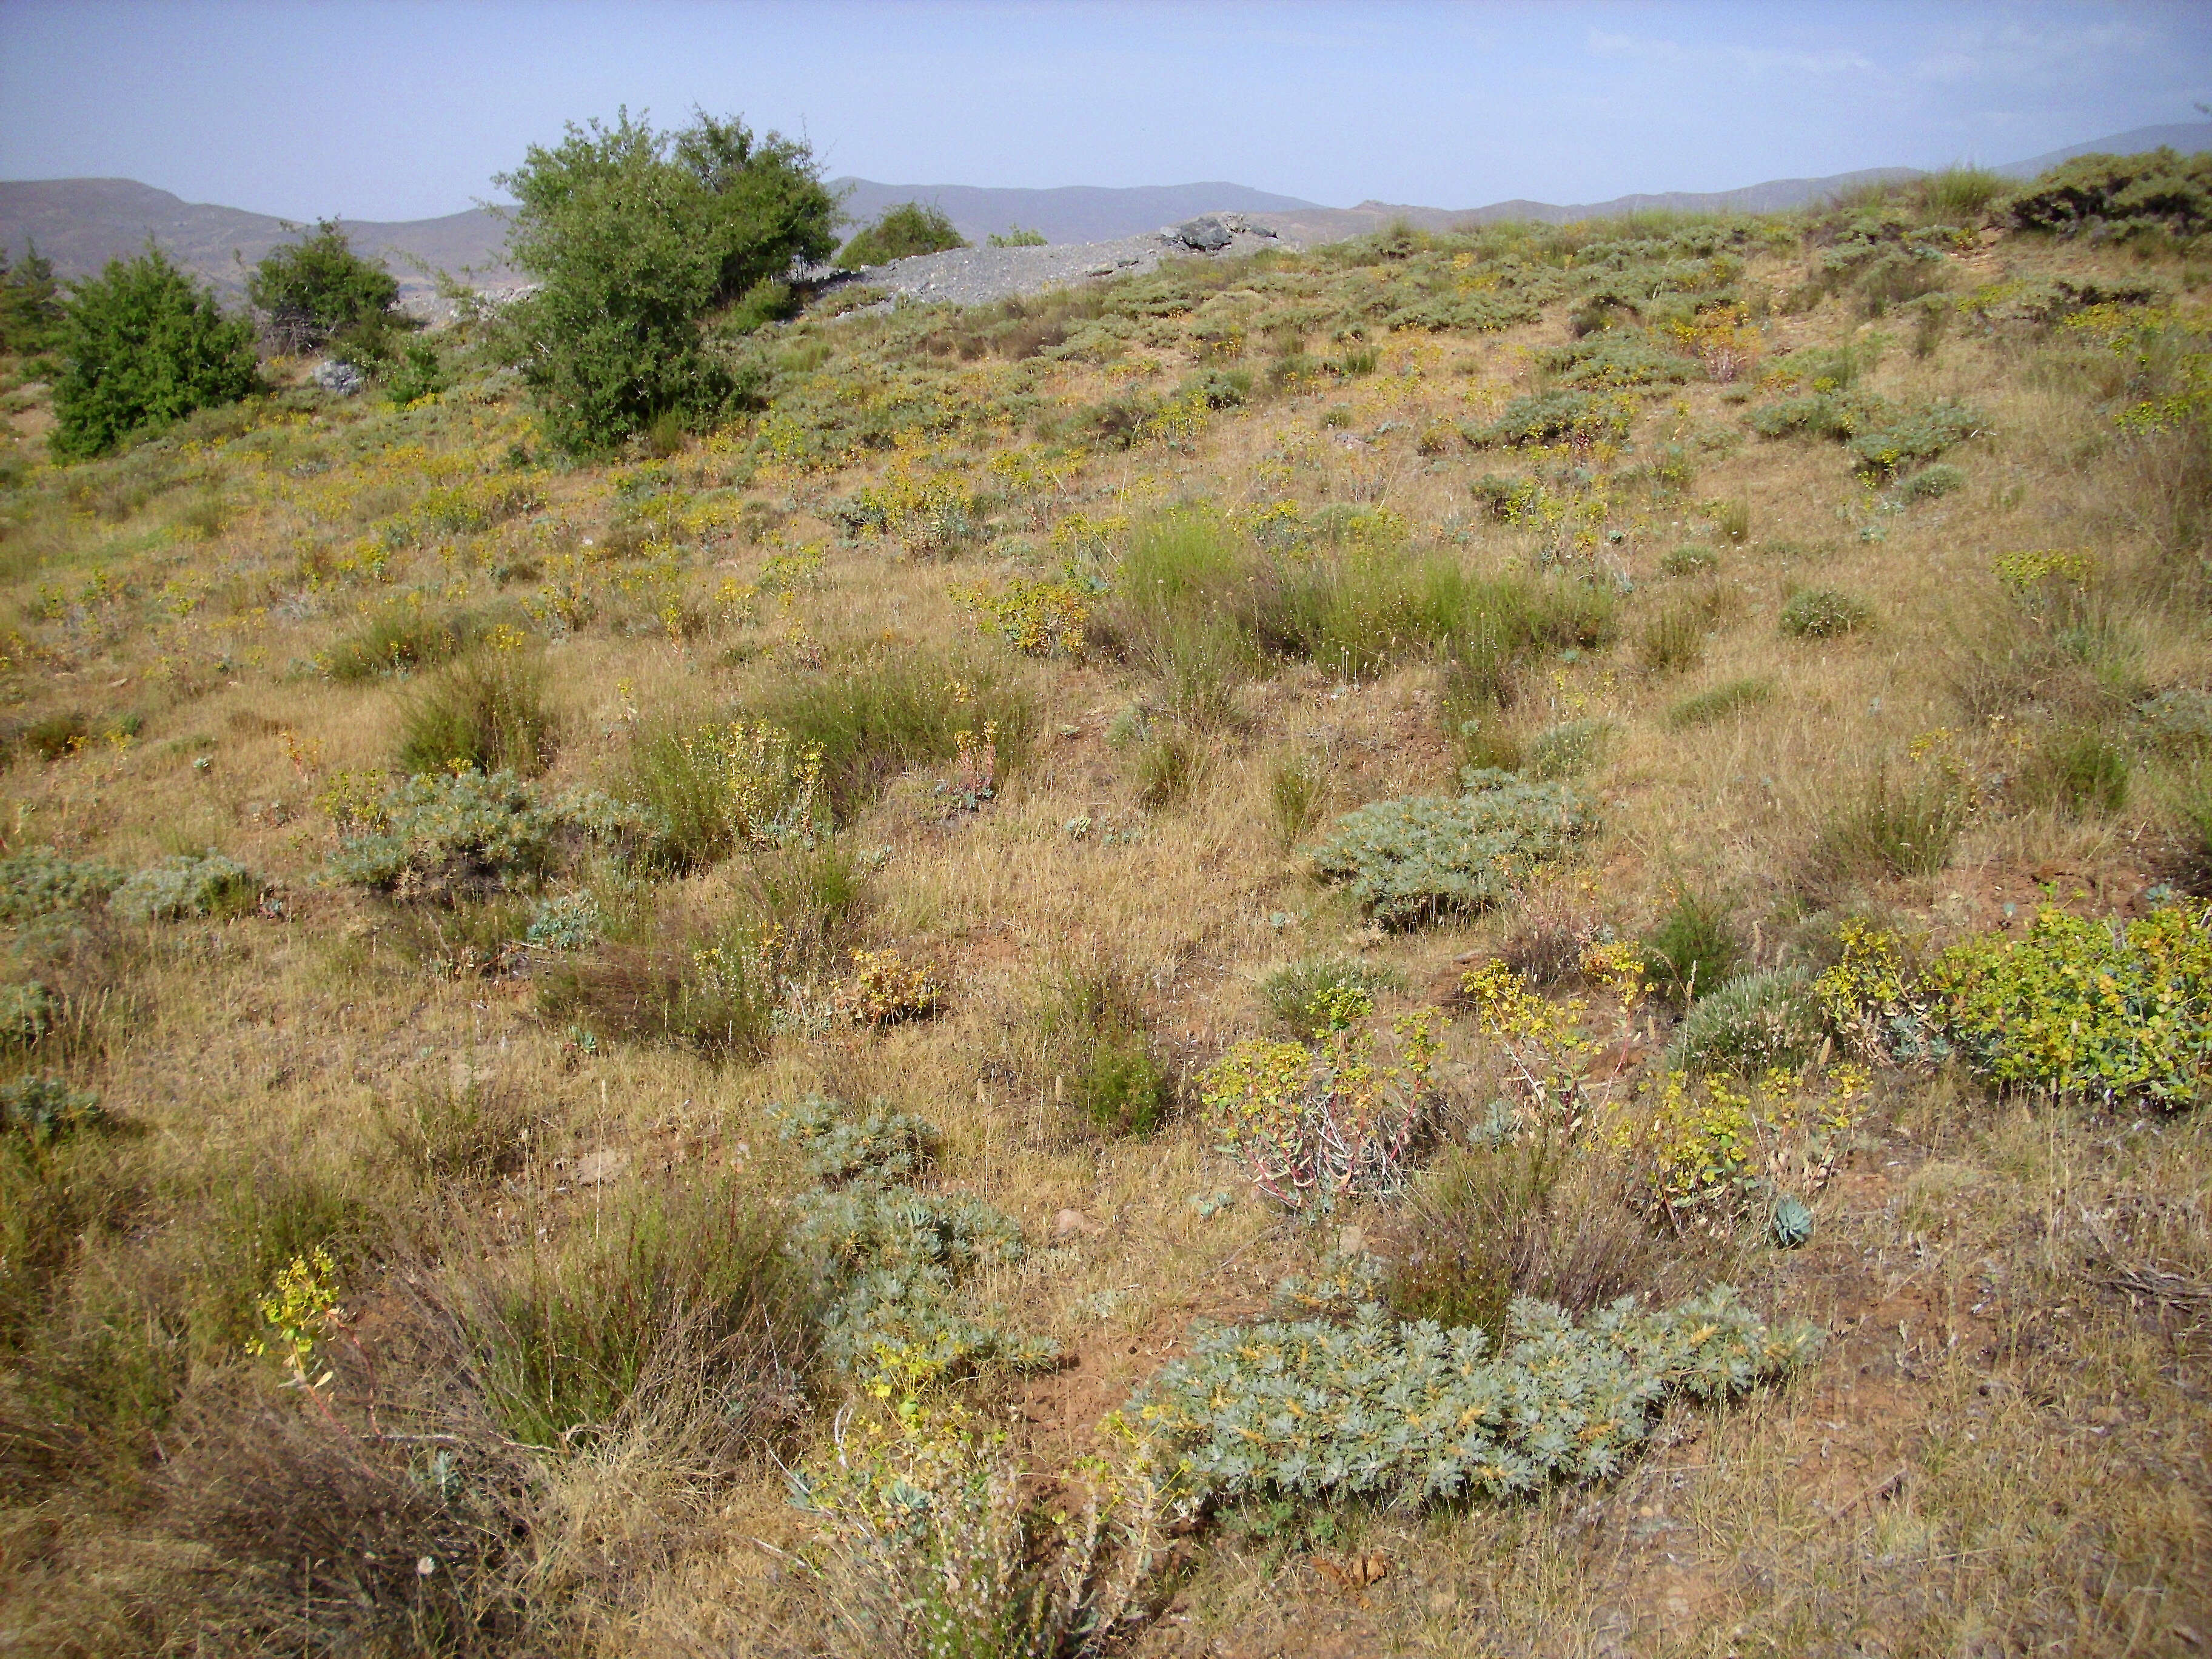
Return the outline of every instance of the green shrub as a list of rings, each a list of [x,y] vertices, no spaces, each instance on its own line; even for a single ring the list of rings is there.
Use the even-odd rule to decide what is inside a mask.
[[[15,1079],[0,1085],[0,1135],[21,1135],[41,1144],[101,1125],[106,1119],[97,1093],[72,1088],[65,1079],[50,1074],[35,1074]]]
[[[1742,975],[1715,988],[1691,1007],[1677,1028],[1667,1054],[1668,1070],[1692,1073],[1720,1069],[1754,1077],[1773,1067],[1798,1068],[1819,1050],[1826,1032],[1819,1006],[1811,994],[1809,977],[1802,969],[1782,969]]]
[[[2062,728],[2047,733],[2022,770],[2020,784],[2024,799],[2072,816],[2119,812],[2128,799],[2131,766],[2129,750],[2092,727]]]
[[[383,376],[383,390],[392,403],[403,405],[446,392],[452,381],[436,347],[428,340],[416,339],[406,343]]]
[[[1604,717],[1590,717],[1559,724],[1534,733],[1524,743],[1522,769],[1529,775],[1541,780],[1557,780],[1578,776],[1597,764],[1614,730],[1613,722]]]
[[[1830,878],[1870,875],[1928,876],[1944,869],[1971,814],[1969,802],[1956,779],[1935,774],[1901,789],[1892,785],[1886,772],[1876,772],[1857,800],[1845,803],[1820,832],[1812,854],[1815,873]]]
[[[263,882],[240,862],[211,849],[202,855],[179,855],[131,876],[114,890],[110,900],[111,909],[127,919],[143,921],[182,920],[187,917],[234,915],[252,908],[263,892]]]
[[[49,847],[35,847],[0,860],[0,921],[20,922],[64,910],[88,908],[105,900],[124,878],[121,872],[99,860],[72,860]]]
[[[246,281],[249,301],[268,317],[270,331],[287,350],[305,352],[331,343],[341,354],[356,362],[381,361],[381,330],[388,326],[398,305],[399,284],[384,268],[354,253],[347,236],[334,220],[322,220],[303,240],[278,246],[261,258]],[[374,349],[357,354],[348,349],[349,336],[359,332]]]
[[[2008,210],[2015,227],[2069,236],[2090,230],[2154,229],[2179,238],[2197,235],[2212,220],[2212,155],[2182,155],[2168,148],[2130,155],[2091,155],[2076,157],[2047,172],[2013,198]]]
[[[1858,432],[1846,441],[1863,469],[1892,477],[1915,464],[1929,461],[1982,428],[1983,416],[1967,406],[1940,401]]]
[[[38,253],[33,244],[27,243],[22,260],[11,262],[5,249],[0,249],[0,354],[27,356],[46,352],[58,343],[65,307],[50,260]]]
[[[987,243],[990,247],[1019,247],[1048,246],[1048,240],[1040,231],[1015,226],[1004,234],[994,233],[988,235]]]
[[[939,206],[909,201],[893,205],[846,243],[836,256],[839,264],[850,268],[883,265],[893,260],[970,246]],[[1042,245],[1043,238],[1038,237],[1036,243],[1011,245]]]
[[[1468,434],[1478,446],[1510,446],[1616,439],[1625,436],[1633,416],[1633,404],[1620,394],[1600,394],[1571,390],[1526,393],[1511,399],[1495,422]]]
[[[1711,572],[1718,567],[1718,556],[1711,548],[1695,544],[1684,544],[1672,550],[1662,558],[1661,568],[1663,574],[1674,576],[1700,574]]]
[[[1107,964],[1095,963],[1066,967],[1052,980],[1038,1007],[1036,1025],[1057,1079],[1055,1089],[1092,1129],[1109,1136],[1150,1134],[1164,1122],[1173,1099],[1172,1080],[1152,1047],[1136,988],[1126,975]]]
[[[1613,330],[1589,336],[1569,345],[1547,349],[1540,355],[1540,364],[1559,386],[1583,390],[1680,383],[1703,376],[1698,362],[1659,346],[1638,331]]]
[[[329,878],[410,896],[452,897],[497,887],[513,878],[535,876],[550,866],[561,816],[538,803],[526,783],[510,773],[470,773],[423,775],[405,779],[362,816],[340,823],[341,846],[325,869]]]
[[[1698,665],[1703,659],[1709,617],[1707,606],[1701,596],[1663,604],[1658,611],[1647,621],[1638,641],[1639,661],[1646,672],[1656,674],[1678,672]]]
[[[1511,1304],[1503,1346],[1494,1354],[1480,1328],[1391,1323],[1370,1304],[1344,1326],[1317,1321],[1226,1328],[1198,1339],[1190,1358],[1170,1362],[1136,1401],[1157,1465],[1177,1472],[1177,1495],[1194,1510],[1210,1499],[1249,1494],[1317,1498],[1370,1495],[1402,1504],[1527,1495],[1558,1481],[1609,1480],[1650,1433],[1662,1401],[1676,1391],[1699,1400],[1727,1399],[1781,1376],[1815,1352],[1820,1333],[1802,1322],[1771,1326],[1720,1286],[1671,1310],[1638,1314],[1626,1297],[1577,1327],[1560,1308],[1524,1298]]]
[[[2109,1103],[2141,1098],[2172,1109],[2212,1100],[2212,912],[2173,904],[2137,921],[2085,921],[2050,907],[2041,909],[2025,939],[1987,933],[1947,950],[1930,965],[1926,981],[1938,999],[1935,1018],[1971,1066],[1994,1084]]]
[[[535,776],[550,763],[556,744],[556,721],[546,699],[546,679],[542,661],[516,651],[495,651],[466,657],[440,673],[402,704],[397,763],[403,771],[414,774],[463,770]]]
[[[1504,773],[1469,769],[1462,775],[1466,793],[1455,799],[1412,798],[1372,803],[1340,818],[1334,832],[1313,852],[1312,863],[1321,878],[1346,885],[1359,902],[1386,927],[1409,927],[1455,913],[1485,910],[1507,900],[1529,875],[1566,853],[1572,842],[1595,826],[1594,813],[1581,799],[1561,785],[1528,783]]]
[[[1668,714],[1668,724],[1679,729],[1698,727],[1770,702],[1773,695],[1772,683],[1761,678],[1745,678],[1728,681],[1685,697],[1670,707]]]
[[[765,279],[781,278],[795,258],[820,261],[832,252],[836,206],[805,144],[770,133],[759,140],[739,122],[699,116],[690,127],[664,136],[623,113],[612,127],[571,125],[557,147],[531,146],[521,166],[498,180],[517,200],[507,250],[511,261],[536,281],[536,289],[502,312],[501,326],[550,441],[571,452],[603,452],[671,412],[693,426],[709,420],[745,392],[743,380],[708,351],[702,326],[712,312],[739,301]]]
[[[1805,589],[1794,595],[1785,603],[1779,617],[1782,631],[1801,638],[1826,639],[1843,636],[1869,626],[1874,619],[1873,607],[1859,597],[1831,589]]]
[[[46,986],[36,981],[12,982],[0,987],[0,1049],[23,1049],[35,1046],[53,1026],[58,1009],[57,1000]]]
[[[135,434],[205,408],[240,401],[258,387],[251,325],[223,318],[213,294],[175,267],[157,248],[133,259],[110,261],[100,276],[77,282],[71,289],[58,348],[64,368],[52,389],[56,426],[50,441],[58,457],[76,459],[104,453]]]
[[[1718,894],[1702,893],[1686,888],[1678,890],[1672,902],[1643,940],[1647,973],[1656,988],[1683,1006],[1721,986],[1733,975],[1741,959],[1741,945],[1730,921],[1731,908]]]
[[[1912,188],[1917,197],[1922,212],[1935,222],[1966,226],[2015,188],[2003,175],[1987,169],[1968,166],[1942,168],[1914,181]]]
[[[1260,982],[1261,995],[1273,1013],[1303,1039],[1313,1039],[1353,1025],[1373,1012],[1377,993],[1403,989],[1403,976],[1386,965],[1367,963],[1358,958],[1323,954],[1311,957],[1272,969]]]
[[[854,1135],[842,1131],[843,1109],[818,1099],[776,1111],[782,1137],[823,1171],[823,1187],[800,1195],[790,1250],[813,1279],[826,1358],[870,1383],[889,1374],[909,1389],[964,1375],[991,1362],[1016,1370],[1046,1368],[1057,1362],[1058,1350],[1049,1340],[1022,1335],[958,1311],[959,1293],[979,1270],[1019,1261],[1024,1253],[1019,1226],[1006,1214],[972,1197],[926,1193],[908,1183],[926,1167],[934,1135],[911,1120],[887,1121],[880,1133]]]
[[[1923,467],[1904,478],[1899,486],[1899,493],[1906,500],[1932,500],[1953,493],[1966,483],[1966,473],[1954,466],[1939,463]]]

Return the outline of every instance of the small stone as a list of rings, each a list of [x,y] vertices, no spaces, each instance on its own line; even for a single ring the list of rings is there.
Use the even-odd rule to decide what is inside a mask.
[[[599,1149],[577,1158],[571,1173],[571,1182],[577,1186],[595,1186],[609,1183],[618,1178],[627,1164],[627,1154],[618,1149]]]
[[[1054,1226],[1054,1237],[1095,1235],[1102,1230],[1080,1209],[1063,1208],[1056,1213]]]
[[[1427,1607],[1431,1614],[1440,1615],[1449,1613],[1457,1606],[1459,1599],[1457,1593],[1450,1589],[1442,1589],[1431,1593],[1427,1599]]]
[[[1355,1225],[1345,1225],[1339,1229],[1336,1243],[1336,1253],[1342,1255],[1356,1255],[1364,1252],[1366,1243],[1364,1230]]]

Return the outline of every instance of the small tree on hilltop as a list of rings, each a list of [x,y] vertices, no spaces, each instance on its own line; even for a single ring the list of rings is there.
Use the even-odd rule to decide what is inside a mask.
[[[268,318],[270,332],[284,349],[305,352],[337,340],[352,360],[380,362],[390,356],[389,337],[399,295],[398,283],[386,269],[357,255],[336,221],[325,219],[304,240],[275,247],[258,262],[246,283],[249,301]]]
[[[839,263],[849,267],[880,265],[891,260],[970,246],[940,207],[909,202],[888,208],[873,224],[859,232],[839,251]]]
[[[661,134],[623,112],[614,125],[570,126],[558,147],[531,147],[521,167],[497,180],[516,198],[508,257],[539,284],[507,312],[510,343],[552,441],[573,452],[602,451],[669,416],[690,426],[711,418],[730,402],[737,386],[707,346],[704,325],[717,310],[750,325],[789,306],[781,281],[795,259],[822,260],[833,248],[837,204],[805,144],[703,115],[675,134]]]
[[[52,394],[58,424],[49,441],[57,454],[69,459],[105,453],[134,433],[201,409],[237,401],[257,389],[252,325],[224,317],[211,290],[194,281],[150,245],[145,253],[128,261],[111,260],[100,276],[75,284],[64,311],[59,350],[64,364]]]

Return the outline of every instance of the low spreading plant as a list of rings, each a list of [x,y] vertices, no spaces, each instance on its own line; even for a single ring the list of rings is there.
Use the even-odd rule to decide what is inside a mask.
[[[35,847],[0,860],[0,921],[19,922],[63,911],[88,908],[106,899],[124,879],[123,872],[99,860],[70,860],[51,847]]]
[[[976,1271],[1019,1261],[1024,1248],[1018,1223],[978,1199],[927,1193],[909,1183],[927,1171],[936,1139],[927,1125],[878,1109],[854,1125],[843,1110],[816,1097],[778,1112],[781,1135],[825,1184],[801,1196],[790,1248],[816,1284],[825,1356],[879,1399],[899,1389],[915,1393],[968,1375],[988,1363],[1018,1370],[1049,1368],[1060,1355],[1049,1340],[1022,1335],[960,1311],[961,1291]]]
[[[1867,627],[1874,619],[1873,607],[1858,597],[1832,589],[1806,589],[1790,598],[1782,610],[1779,624],[1784,632],[1800,638],[1823,639],[1840,637]]]
[[[2172,1109],[2212,1099],[2212,910],[2172,904],[2135,921],[2096,921],[2042,908],[2025,939],[1991,933],[1942,952],[1929,966],[1925,982],[1936,999],[1933,1016],[1970,1066],[1993,1084],[2111,1103],[2139,1099]]]
[[[1595,813],[1581,797],[1561,784],[1528,782],[1501,771],[1469,768],[1462,774],[1467,793],[1451,799],[1414,797],[1373,803],[1345,816],[1310,857],[1320,878],[1342,884],[1384,926],[1407,928],[1455,913],[1480,912],[1506,901],[1537,869],[1560,858],[1595,824]]]
[[[110,899],[110,908],[127,920],[174,921],[188,917],[232,914],[252,906],[263,891],[263,882],[240,862],[212,849],[201,855],[178,855],[129,878],[115,889]]]
[[[0,1084],[0,1134],[18,1134],[40,1144],[100,1126],[106,1118],[97,1093],[72,1087],[64,1077],[50,1074],[33,1074]]]
[[[382,890],[399,897],[451,897],[456,894],[498,887],[516,878],[534,876],[550,867],[560,816],[539,802],[529,786],[511,773],[420,775],[402,781],[379,801],[361,804],[360,815],[341,822],[341,845],[325,868],[329,879]]]
[[[927,963],[909,961],[898,950],[888,949],[855,952],[851,975],[838,988],[832,999],[837,1009],[856,1023],[879,1027],[929,1018],[943,1007],[946,992],[936,970]]]
[[[1840,1154],[1842,1136],[1856,1123],[1867,1079],[1863,1069],[1839,1066],[1819,1087],[1810,1087],[1805,1073],[1774,1067],[1751,1079],[1667,1070],[1616,1121],[1613,1139],[1638,1174],[1650,1218],[1679,1232],[1727,1236],[1751,1221],[1765,1226],[1787,1181],[1818,1187],[1828,1179]]]
[[[1801,1364],[1818,1349],[1819,1332],[1801,1321],[1770,1324],[1723,1286],[1669,1310],[1639,1313],[1626,1297],[1577,1325],[1559,1308],[1522,1297],[1510,1304],[1504,1341],[1496,1352],[1480,1328],[1392,1322],[1371,1303],[1343,1324],[1317,1320],[1223,1328],[1198,1339],[1190,1358],[1171,1362],[1133,1404],[1139,1430],[1180,1511],[1193,1515],[1214,1500],[1249,1495],[1316,1498],[1371,1496],[1405,1504],[1527,1496],[1556,1483],[1612,1480],[1649,1435],[1658,1408],[1672,1393],[1708,1401],[1741,1395]]]
[[[1235,1045],[1201,1077],[1198,1091],[1226,1152],[1241,1161],[1259,1189],[1292,1211],[1329,1208],[1354,1197],[1388,1197],[1401,1190],[1407,1176],[1410,1150],[1435,1099],[1431,1074],[1440,1048],[1437,1011],[1425,1010],[1394,1019],[1387,1035],[1369,1029],[1332,1031],[1314,1046],[1248,1039]]]
[[[1668,708],[1668,723],[1680,730],[1710,724],[1764,705],[1772,699],[1774,688],[1771,681],[1753,677],[1730,680],[1685,697]]]

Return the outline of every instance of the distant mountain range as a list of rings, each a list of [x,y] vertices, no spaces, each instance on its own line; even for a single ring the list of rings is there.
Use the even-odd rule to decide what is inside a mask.
[[[999,189],[963,185],[896,185],[848,177],[830,181],[846,192],[846,213],[859,224],[901,201],[935,203],[971,241],[1024,227],[1056,243],[1103,240],[1143,233],[1212,210],[1259,216],[1285,235],[1312,244],[1360,235],[1400,217],[1425,228],[1518,218],[1560,222],[1650,210],[1778,211],[1799,207],[1869,183],[1922,177],[1918,169],[1868,169],[1815,179],[1777,179],[1726,191],[1629,195],[1595,204],[1559,204],[1516,199],[1472,209],[1448,210],[1369,201],[1341,210],[1227,182],[1122,188]],[[235,298],[242,290],[246,270],[293,232],[282,219],[228,207],[185,203],[176,196],[125,179],[0,181],[0,245],[14,258],[33,242],[64,277],[94,273],[109,259],[137,253],[151,238],[179,262]],[[506,221],[496,210],[482,208],[433,219],[396,222],[341,220],[356,250],[386,263],[412,303],[428,305],[439,270],[492,289],[517,280],[502,259]],[[2083,153],[2132,153],[2166,145],[2185,151],[2212,149],[2212,121],[2140,128],[1996,167],[1995,172],[2025,179]]]

